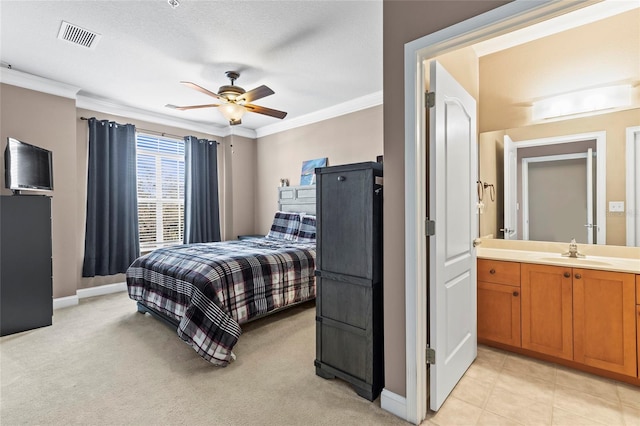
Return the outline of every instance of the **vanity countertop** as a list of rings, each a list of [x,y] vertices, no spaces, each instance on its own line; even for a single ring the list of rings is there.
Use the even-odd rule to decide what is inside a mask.
[[[584,258],[570,258],[561,256],[561,254],[568,251],[570,243],[547,242],[512,240],[505,240],[489,238],[480,238],[481,245],[477,247],[477,254],[478,258],[528,263],[533,263],[581,268],[613,271],[640,274],[640,247],[634,247],[588,244],[578,244],[578,252],[584,254]]]

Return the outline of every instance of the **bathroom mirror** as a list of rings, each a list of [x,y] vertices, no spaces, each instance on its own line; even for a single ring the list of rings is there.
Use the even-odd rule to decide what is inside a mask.
[[[573,237],[580,243],[640,246],[639,202],[640,150],[640,10],[635,3],[635,8],[623,10],[582,25],[499,51],[480,45],[474,47],[479,57],[479,173],[478,192],[481,203],[479,210],[479,236],[492,235],[496,238],[521,239],[569,242]],[[607,98],[606,90],[622,86],[620,99]],[[552,99],[558,95],[569,95],[564,99]],[[584,101],[594,101],[585,107]]]

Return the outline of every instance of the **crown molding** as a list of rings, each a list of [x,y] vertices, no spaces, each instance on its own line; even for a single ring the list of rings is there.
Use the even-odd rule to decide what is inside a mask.
[[[0,70],[0,82],[6,84],[28,89],[53,95],[72,99],[76,99],[77,94],[81,88],[68,84],[59,82],[24,72],[3,67]]]
[[[252,139],[256,139],[257,138],[257,134],[256,130],[235,126],[230,126],[229,125],[227,134],[224,136],[232,135],[244,137]]]
[[[383,103],[383,92],[381,91],[367,95],[327,108],[289,120],[266,126],[256,129],[256,137],[258,138],[322,121],[361,110],[380,105]]]
[[[76,107],[109,114],[200,132],[219,137],[225,137],[233,135],[254,139],[322,121],[383,104],[383,91],[377,92],[308,114],[281,122],[259,128],[255,130],[236,126],[221,126],[191,121],[120,104],[107,99],[99,98],[80,93],[81,88],[17,70],[2,67],[0,71],[0,82],[11,85],[76,100]]]
[[[132,119],[140,120],[163,125],[204,133],[219,137],[224,137],[232,134],[229,129],[211,124],[206,124],[169,116],[115,103],[110,100],[79,94],[76,101],[76,107],[109,114],[116,115]]]

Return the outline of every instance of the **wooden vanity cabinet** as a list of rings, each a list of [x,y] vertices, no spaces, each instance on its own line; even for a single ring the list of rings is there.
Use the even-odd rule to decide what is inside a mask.
[[[521,269],[522,348],[569,360],[573,360],[572,305],[573,294],[571,268],[534,264],[522,263]]]
[[[637,377],[636,306],[636,282],[634,274],[573,268],[573,296],[574,361],[597,368],[622,374]]]
[[[477,311],[478,315],[477,324],[477,335],[480,342],[492,341],[518,347],[520,346],[520,264],[515,262],[509,262],[478,259]]]
[[[640,275],[626,273],[547,265],[478,259],[478,342],[508,349],[549,360],[566,360],[566,365],[614,378],[631,377],[635,380],[640,378]]]
[[[638,365],[637,377],[640,378],[640,275],[636,275],[636,320],[637,322],[636,327],[637,355],[637,367]]]

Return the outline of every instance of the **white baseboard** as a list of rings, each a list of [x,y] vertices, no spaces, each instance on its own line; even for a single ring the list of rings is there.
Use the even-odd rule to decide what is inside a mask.
[[[58,298],[54,298],[53,301],[53,309],[55,310],[63,308],[65,308],[77,305],[79,303],[77,294],[72,296],[70,296]]]
[[[115,293],[125,291],[127,291],[127,286],[125,282],[110,284],[87,288],[77,290],[77,294],[79,299]]]
[[[76,290],[76,295],[58,298],[53,299],[53,310],[69,307],[79,304],[79,299],[115,293],[125,291],[127,290],[127,286],[125,282],[117,283]]]
[[[406,398],[389,391],[386,388],[382,390],[380,398],[381,408],[405,420],[407,419],[406,406]]]

